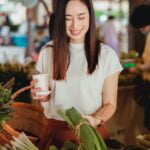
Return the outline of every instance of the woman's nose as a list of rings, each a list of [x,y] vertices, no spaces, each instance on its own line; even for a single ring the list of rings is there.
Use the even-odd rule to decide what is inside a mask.
[[[78,24],[78,20],[77,19],[73,19],[72,26],[73,28],[77,28]]]

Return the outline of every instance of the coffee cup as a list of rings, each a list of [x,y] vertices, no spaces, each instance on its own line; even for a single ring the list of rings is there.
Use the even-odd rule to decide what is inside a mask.
[[[37,95],[49,95],[50,93],[50,85],[49,87],[50,83],[50,78],[49,74],[37,74],[32,76],[33,80],[37,80],[37,81],[34,85],[35,88],[40,88],[41,90],[36,92]]]

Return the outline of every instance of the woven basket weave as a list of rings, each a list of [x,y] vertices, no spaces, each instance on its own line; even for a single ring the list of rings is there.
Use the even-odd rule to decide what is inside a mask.
[[[2,146],[8,143],[12,140],[12,136],[16,136],[20,133],[18,132],[25,132],[29,138],[34,144],[39,145],[42,140],[44,140],[44,135],[46,132],[46,131],[48,124],[48,119],[45,117],[43,113],[43,109],[40,107],[35,106],[30,104],[24,103],[16,102],[12,104],[12,108],[14,109],[13,116],[5,125],[4,123],[4,127],[0,132],[0,145]]]
[[[12,136],[16,136],[20,133],[16,131],[8,125],[6,123],[5,125],[4,123],[3,128],[4,129],[0,130],[0,146],[2,146],[8,143],[10,143],[11,139],[12,141]]]

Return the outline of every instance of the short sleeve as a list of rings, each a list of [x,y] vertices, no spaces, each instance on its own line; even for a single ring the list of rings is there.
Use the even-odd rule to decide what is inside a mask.
[[[52,43],[49,44],[49,43],[45,46],[44,46],[40,52],[38,60],[36,64],[36,70],[41,73],[46,73],[51,74],[52,72],[52,63],[53,65],[52,56],[52,48],[50,44]]]
[[[102,48],[102,56],[104,61],[103,65],[104,63],[104,76],[107,77],[115,73],[120,72],[123,70],[122,66],[120,62],[119,58],[116,53],[115,50],[114,50],[108,46],[107,45],[103,45]]]
[[[41,50],[39,55],[38,60],[36,64],[36,70],[41,73],[43,73],[44,72],[43,63],[44,52],[45,51]]]

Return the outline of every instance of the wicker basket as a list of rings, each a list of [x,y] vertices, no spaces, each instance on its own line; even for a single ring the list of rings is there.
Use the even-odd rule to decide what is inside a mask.
[[[10,143],[11,139],[12,141],[12,136],[18,136],[19,132],[18,132],[9,126],[10,125],[5,124],[4,123],[3,128],[4,129],[0,130],[0,146],[2,146],[8,143]]]
[[[6,144],[6,143],[10,143],[11,139],[12,141],[12,136],[16,136],[20,133],[18,132],[25,132],[31,141],[38,146],[43,139],[44,141],[44,135],[46,132],[46,131],[48,124],[48,119],[44,116],[43,111],[44,110],[40,107],[35,106],[30,104],[18,102],[16,102],[12,104],[12,108],[14,109],[13,116],[4,126],[3,130],[0,131],[0,145],[2,146]]]

